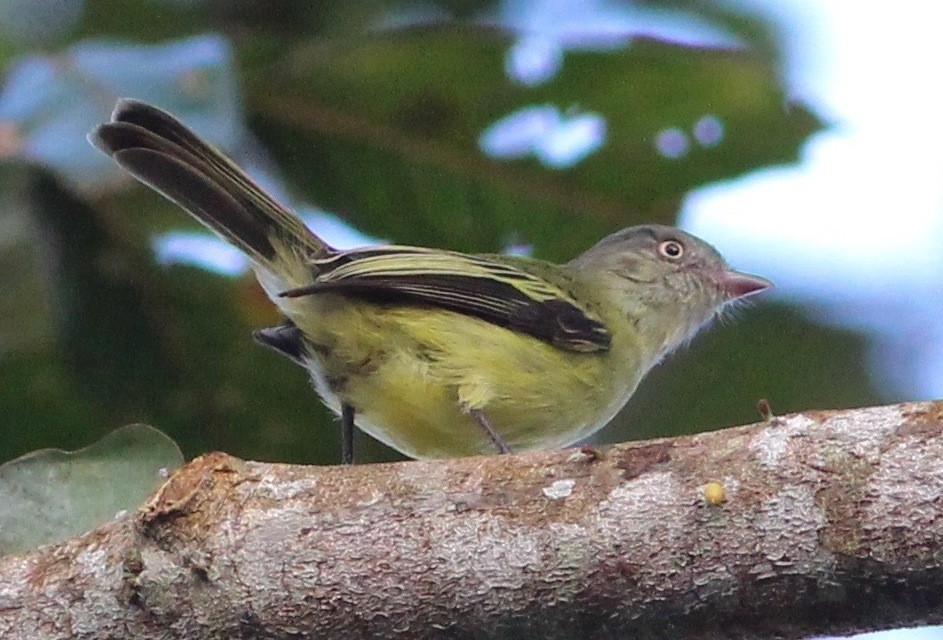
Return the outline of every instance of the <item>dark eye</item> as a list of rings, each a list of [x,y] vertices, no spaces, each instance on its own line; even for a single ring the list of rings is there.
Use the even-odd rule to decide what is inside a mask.
[[[669,260],[678,260],[684,255],[684,246],[680,241],[674,240],[667,240],[660,243],[658,247],[658,253],[663,257]]]

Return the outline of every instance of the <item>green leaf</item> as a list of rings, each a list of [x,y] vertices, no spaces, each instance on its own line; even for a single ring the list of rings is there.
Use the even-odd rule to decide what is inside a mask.
[[[780,302],[761,301],[755,308],[744,309],[736,321],[718,322],[651,372],[613,424],[598,436],[599,443],[677,435],[761,421],[757,403],[760,398],[767,398],[775,415],[827,407],[852,407],[891,402],[895,400],[875,385],[867,357],[868,335],[819,325],[807,318],[800,308]]]
[[[58,542],[90,530],[138,506],[161,484],[171,471],[183,464],[183,456],[175,443],[159,431],[149,426],[138,424],[119,428],[88,447],[72,452],[55,449],[39,450],[0,465],[0,555],[22,552],[43,544]]]
[[[31,216],[31,206],[28,191],[24,184],[29,173],[21,167],[12,164],[0,165],[0,273],[4,274],[0,282],[0,359],[9,352],[24,349],[38,349],[51,344],[54,332],[48,312],[49,299],[43,296],[44,271],[48,269],[42,254],[42,237]]]
[[[35,216],[33,246],[44,266],[25,286],[10,291],[11,305],[0,304],[0,345],[8,345],[23,322],[47,328],[44,340],[20,338],[13,348],[0,349],[0,413],[9,419],[0,421],[0,461],[47,445],[73,449],[104,434],[101,426],[142,422],[159,424],[189,457],[210,450],[223,450],[240,457],[297,462],[335,462],[338,458],[338,428],[328,410],[321,405],[304,370],[251,340],[252,329],[280,322],[278,314],[250,275],[237,280],[187,266],[156,266],[148,243],[153,230],[191,221],[179,208],[143,187],[97,202],[81,201],[47,173],[21,171],[27,207]],[[34,317],[3,314],[8,309],[36,309]]]
[[[534,88],[515,84],[505,75],[504,58],[513,38],[496,30],[439,28],[403,30],[339,42],[318,42],[295,47],[283,62],[248,90],[250,104],[261,119],[256,128],[274,149],[297,187],[321,206],[348,216],[367,232],[398,242],[476,251],[497,250],[510,241],[533,243],[539,256],[567,259],[615,229],[642,222],[672,222],[684,195],[695,186],[731,178],[760,167],[795,161],[805,139],[823,125],[802,105],[790,105],[769,59],[746,50],[693,47],[642,38],[616,51],[568,51],[558,76]],[[595,114],[606,121],[605,144],[574,166],[554,171],[533,158],[491,159],[479,147],[480,135],[499,120],[522,109],[542,105],[573,114]],[[686,150],[677,158],[664,157],[656,147],[659,134],[672,129],[688,139]],[[692,131],[706,117],[723,128],[719,138],[699,145]]]

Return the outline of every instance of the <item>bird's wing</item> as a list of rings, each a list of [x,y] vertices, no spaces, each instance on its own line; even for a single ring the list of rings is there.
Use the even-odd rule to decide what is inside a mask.
[[[295,297],[323,292],[338,292],[380,303],[432,306],[475,317],[537,338],[564,349],[580,352],[604,351],[609,349],[611,336],[601,320],[560,287],[539,276],[512,265],[485,257],[413,247],[388,246],[348,251],[310,262],[318,274],[313,285],[284,292],[284,296]]]

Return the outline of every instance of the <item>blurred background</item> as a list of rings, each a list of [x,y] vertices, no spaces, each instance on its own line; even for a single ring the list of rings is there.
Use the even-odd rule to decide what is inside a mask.
[[[233,156],[336,246],[392,242],[479,252],[514,251],[564,262],[609,232],[640,222],[676,223],[715,244],[734,266],[772,278],[779,287],[729,321],[711,328],[653,372],[616,422],[597,436],[598,443],[670,435],[756,421],[758,398],[768,398],[775,413],[943,397],[943,185],[940,155],[943,98],[935,85],[942,51],[931,4],[907,0],[887,6],[824,0],[703,2],[519,0],[413,2],[150,0],[5,0],[0,12],[0,461],[43,447],[78,448],[127,423],[146,422],[169,434],[189,457],[217,449],[250,459],[329,464],[339,460],[338,427],[316,398],[303,369],[252,342],[251,330],[280,321],[240,258],[170,203],[125,176],[84,138],[122,95],[146,100],[169,110]],[[360,436],[361,460],[395,460],[397,455]]]

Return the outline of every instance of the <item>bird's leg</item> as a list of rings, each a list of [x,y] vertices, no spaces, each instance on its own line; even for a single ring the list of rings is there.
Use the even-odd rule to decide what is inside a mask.
[[[470,409],[469,412],[473,417],[477,423],[485,432],[501,454],[507,454],[512,452],[509,447],[504,441],[498,433],[494,430],[486,416],[481,409]]]
[[[347,465],[353,464],[354,460],[354,434],[355,422],[354,424],[355,411],[354,407],[346,403],[342,405],[342,411],[341,415],[342,421],[342,464]]]

